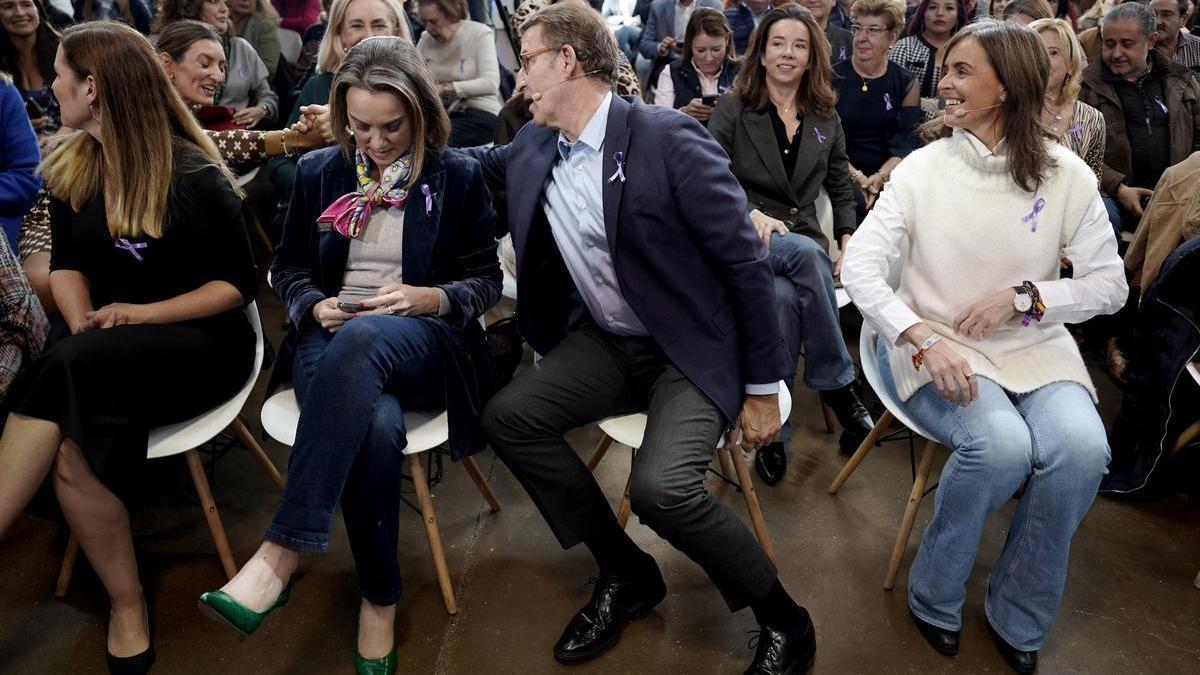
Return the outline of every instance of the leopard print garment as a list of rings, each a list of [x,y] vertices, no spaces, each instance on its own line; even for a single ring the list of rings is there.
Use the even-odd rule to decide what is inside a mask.
[[[631,96],[640,98],[642,94],[640,83],[632,66],[624,54],[620,52],[616,82],[612,90],[619,96]],[[545,0],[525,0],[510,16],[510,28],[515,41],[519,44],[519,27],[535,12],[550,4]]]
[[[21,225],[18,236],[18,252],[19,258],[22,263],[33,254],[51,249],[51,231],[48,207],[48,193],[43,189],[39,191],[35,203],[22,219]]]

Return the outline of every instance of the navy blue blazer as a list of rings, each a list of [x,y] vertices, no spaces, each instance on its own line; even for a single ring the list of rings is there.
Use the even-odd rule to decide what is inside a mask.
[[[740,409],[746,383],[772,383],[793,376],[794,367],[787,355],[776,318],[774,280],[765,249],[747,216],[744,193],[731,172],[728,156],[696,120],[673,109],[646,105],[632,97],[614,97],[609,110],[603,153],[603,198],[607,237],[622,294],[670,361],[733,420]],[[517,261],[518,319],[523,334],[535,351],[547,354],[587,312],[552,236],[543,208],[545,184],[558,157],[556,131],[527,124],[509,145],[467,151],[480,159],[488,184],[508,186],[508,220]],[[615,154],[623,155],[625,180],[609,180],[617,171]]]
[[[479,317],[500,298],[501,278],[494,237],[495,215],[478,163],[454,150],[426,153],[422,174],[405,203],[403,237],[403,282],[409,285],[440,287],[448,296],[451,311],[445,317],[420,317],[437,329],[442,349],[452,457],[458,458],[482,449],[485,443],[478,421],[483,405],[494,389]],[[356,170],[337,146],[308,153],[300,160],[289,206],[285,215],[283,236],[271,268],[271,285],[288,313],[292,328],[284,342],[272,379],[272,386],[289,378],[297,333],[319,328],[310,311],[317,302],[340,293],[351,240],[316,223],[318,216],[339,197],[356,190]],[[428,214],[421,186],[428,185],[432,197]]]

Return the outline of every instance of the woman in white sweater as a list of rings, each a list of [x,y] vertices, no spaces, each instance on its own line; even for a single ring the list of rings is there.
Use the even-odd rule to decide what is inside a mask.
[[[1093,403],[1095,391],[1077,347],[1063,324],[1118,310],[1126,296],[1126,281],[1094,177],[1083,160],[1048,138],[1040,122],[1050,62],[1034,32],[990,20],[967,26],[946,45],[945,73],[937,89],[946,102],[941,138],[910,155],[894,172],[890,183],[844,253],[842,280],[852,299],[881,337],[877,346],[883,376],[907,414],[953,452],[942,471],[933,515],[909,575],[909,603],[914,621],[927,641],[942,654],[957,654],[962,606],[985,520],[1025,484],[1002,554],[990,574],[985,605],[987,622],[1000,652],[1013,670],[1030,673],[1060,603],[1073,533],[1091,504],[1110,457],[1104,429]],[[1073,279],[1058,278],[1062,250],[1074,262]],[[888,287],[889,272],[900,267],[897,290]]]
[[[418,49],[425,58],[437,83],[451,120],[452,129],[449,143],[450,147],[470,147],[487,144],[493,140],[502,102],[499,95],[500,75],[493,30],[486,25],[467,19],[467,6],[465,0],[418,0],[418,15],[425,29],[417,44]]]

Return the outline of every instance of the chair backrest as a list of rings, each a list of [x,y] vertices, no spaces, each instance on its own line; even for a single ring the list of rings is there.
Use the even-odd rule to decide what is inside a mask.
[[[303,37],[297,32],[289,29],[281,28],[277,28],[279,42],[282,55],[289,64],[295,64],[301,53],[303,45]]]
[[[256,336],[255,354],[253,366],[244,385],[232,398],[206,413],[186,421],[153,429],[150,434],[147,455],[148,459],[163,457],[184,453],[207,442],[222,432],[239,414],[259,375],[264,357],[264,339],[262,326],[255,302],[251,302],[244,310]],[[180,386],[189,386],[189,383],[180,383]]]
[[[934,440],[931,435],[911,419],[889,389],[883,382],[876,349],[878,333],[868,321],[864,321],[860,333],[860,358],[864,377],[879,399],[896,420],[905,425],[915,433],[927,439]]]

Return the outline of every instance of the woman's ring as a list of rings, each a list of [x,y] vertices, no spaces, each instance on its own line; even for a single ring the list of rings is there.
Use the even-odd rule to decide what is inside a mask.
[[[977,377],[975,373],[971,373],[965,377],[969,380],[973,380]]]
[[[389,307],[386,313],[390,316],[395,316],[397,312],[395,307]]]

